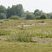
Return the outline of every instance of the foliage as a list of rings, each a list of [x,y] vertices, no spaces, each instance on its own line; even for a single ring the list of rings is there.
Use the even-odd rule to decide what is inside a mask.
[[[0,5],[0,13],[6,13],[6,8],[4,6]]]
[[[8,19],[20,19],[20,17],[18,16],[12,16]]]
[[[0,19],[6,19],[6,8],[4,6],[0,5]]]
[[[27,11],[26,14],[26,19],[29,20],[34,19],[34,17],[35,17],[33,13]]]
[[[4,13],[0,13],[0,19],[6,19],[6,14]]]
[[[24,9],[22,5],[23,4],[19,4],[17,5],[12,5],[12,7],[5,8],[4,6],[0,5],[0,19],[10,18],[12,16],[18,16],[22,18],[20,19],[52,19],[52,13],[46,13],[41,10],[37,9],[33,11],[35,12],[24,11]]]
[[[7,17],[14,16],[14,15],[22,17],[24,13],[23,6],[20,4],[16,5],[14,5],[10,8],[11,7],[8,7],[7,12]]]
[[[48,17],[46,15],[42,15],[41,14],[40,19],[46,19]]]

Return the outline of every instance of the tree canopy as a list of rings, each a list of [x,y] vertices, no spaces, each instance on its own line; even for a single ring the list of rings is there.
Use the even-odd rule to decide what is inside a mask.
[[[33,11],[35,12],[24,11],[23,5],[21,4],[17,4],[19,5],[14,5],[11,7],[5,8],[4,6],[0,5],[0,19],[6,19],[11,17],[11,16],[19,16],[19,18],[21,18],[24,19],[22,18],[27,19],[52,19],[52,13],[46,13],[41,10],[37,9]],[[12,17],[13,18],[15,17]]]

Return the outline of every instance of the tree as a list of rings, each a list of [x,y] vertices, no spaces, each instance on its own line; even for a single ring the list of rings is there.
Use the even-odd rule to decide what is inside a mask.
[[[35,19],[34,16],[34,14],[30,12],[27,12],[26,15],[26,19]]]
[[[11,15],[11,8],[9,6],[7,9],[7,17],[8,19]]]
[[[24,10],[22,5],[20,4],[18,5],[16,5],[16,13],[18,16],[23,17],[24,13]]]
[[[6,17],[6,8],[4,6],[0,5],[0,19],[5,19]]]
[[[36,16],[40,16],[41,15],[41,11],[38,9],[37,8],[34,12],[35,17]]]
[[[47,15],[48,19],[52,19],[52,13],[48,13]]]
[[[6,19],[6,14],[4,13],[0,13],[0,19]]]
[[[14,5],[10,8],[11,7],[8,7],[7,12],[7,17],[14,16],[16,15],[17,16],[23,17],[24,13],[23,6],[20,4],[16,5]]]
[[[6,13],[6,8],[4,6],[0,5],[0,13]]]
[[[35,18],[37,19],[41,18],[39,17],[44,13],[38,9],[37,8],[34,12]]]
[[[45,15],[41,15],[40,19],[46,19],[48,17]]]

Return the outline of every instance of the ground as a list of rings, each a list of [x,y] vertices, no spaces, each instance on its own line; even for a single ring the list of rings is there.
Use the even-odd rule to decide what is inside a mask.
[[[52,52],[52,19],[40,20],[17,20],[3,19],[5,20],[0,20],[0,52]]]
[[[52,44],[42,44],[34,43],[28,42],[30,43],[20,42],[12,42],[0,41],[0,52],[52,52]]]

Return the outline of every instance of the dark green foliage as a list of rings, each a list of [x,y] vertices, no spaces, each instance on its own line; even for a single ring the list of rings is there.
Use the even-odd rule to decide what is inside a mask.
[[[7,12],[7,17],[14,16],[14,15],[18,16],[23,17],[24,13],[23,6],[20,4],[16,5],[14,5],[10,8],[11,7],[8,7]]]
[[[26,17],[26,19],[34,19],[34,15],[30,14],[27,14]]]
[[[37,18],[37,16],[41,16],[43,13],[43,12],[37,9],[34,11],[34,14]]]
[[[24,13],[23,7],[20,3],[19,5],[16,5],[16,14],[21,17],[22,17]]]
[[[35,18],[34,14],[31,12],[28,11],[24,14],[26,14],[26,19],[29,19],[30,20]]]
[[[46,15],[41,15],[40,19],[46,19],[47,18]]]
[[[41,11],[37,9],[34,11],[34,14],[37,20],[38,19],[46,19],[47,18],[47,14],[42,11]]]
[[[6,14],[4,13],[0,13],[0,19],[6,19]]]
[[[0,19],[6,19],[6,8],[4,6],[0,5]]]
[[[0,13],[6,13],[6,8],[4,6],[0,5]]]
[[[9,6],[7,9],[7,17],[8,19],[11,15],[11,11]]]
[[[22,4],[17,4],[19,5],[14,5],[11,7],[5,8],[4,6],[0,5],[0,19],[4,19],[9,18],[12,16],[14,17],[11,18],[15,19],[16,17],[14,16],[18,16],[22,18],[20,19],[52,19],[52,13],[45,13],[41,10],[37,9],[33,12],[28,12],[30,11],[24,12],[24,10]]]
[[[48,19],[52,19],[52,13],[48,13],[47,15]]]

